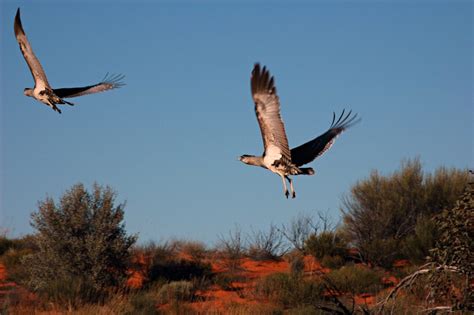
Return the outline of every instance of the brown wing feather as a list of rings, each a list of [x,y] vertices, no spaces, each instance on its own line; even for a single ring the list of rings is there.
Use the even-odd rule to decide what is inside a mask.
[[[291,161],[291,154],[289,149],[288,142],[283,122],[280,113],[280,106],[279,99],[277,95],[273,77],[270,77],[269,71],[264,66],[262,70],[257,62],[254,67],[251,78],[251,87],[252,95],[255,105],[255,111],[262,135],[265,151],[271,143],[280,149],[283,156],[289,161]]]
[[[46,87],[50,87],[50,86],[45,73],[39,61],[35,55],[31,47],[24,31],[22,25],[20,17],[20,9],[18,8],[15,18],[14,23],[14,30],[16,38],[19,44],[20,49],[29,68],[35,81],[35,85],[43,85]]]

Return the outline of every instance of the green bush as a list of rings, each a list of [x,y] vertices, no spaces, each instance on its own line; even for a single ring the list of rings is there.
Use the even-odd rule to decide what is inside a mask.
[[[343,292],[349,292],[358,294],[361,293],[375,293],[381,290],[383,287],[381,280],[384,273],[358,265],[347,265],[339,269],[335,270],[326,275],[329,282]]]
[[[151,282],[161,279],[165,279],[171,281],[186,280],[190,280],[194,278],[201,278],[205,277],[210,278],[212,275],[212,269],[210,264],[198,261],[193,261],[181,259],[182,260],[167,259],[163,259],[165,260],[154,261],[149,269],[148,278]]]
[[[159,314],[156,307],[157,301],[153,295],[148,292],[144,291],[138,291],[138,292],[130,296],[129,302],[132,309],[125,313],[125,315],[132,315],[136,314],[147,315],[155,315]]]
[[[158,299],[159,303],[163,304],[175,302],[180,301],[192,301],[194,297],[195,293],[195,289],[191,281],[174,281],[169,283],[162,286],[158,293]]]
[[[290,309],[284,314],[293,315],[327,315],[328,313],[329,312],[320,310],[313,306],[301,306],[303,307],[292,308],[294,309]]]
[[[195,241],[178,241],[178,247],[180,251],[190,256],[193,260],[198,261],[204,259],[207,253],[208,252],[205,244],[201,242]]]
[[[323,298],[324,286],[319,282],[305,279],[301,277],[283,273],[277,273],[268,276],[258,281],[255,288],[256,297],[259,297],[270,300],[272,302],[285,308],[293,308],[306,305],[313,305],[319,302]]]
[[[29,249],[17,249],[11,248],[3,254],[0,258],[0,262],[4,264],[7,270],[7,276],[9,280],[14,281],[20,284],[23,284],[27,282],[29,278],[29,272],[27,267],[24,263],[25,258],[32,254],[32,251]]]
[[[419,217],[415,226],[414,234],[408,236],[403,240],[402,245],[402,252],[403,256],[410,260],[413,264],[420,264],[426,261],[427,256],[429,256],[429,251],[434,247],[436,240],[439,236],[439,232],[434,221],[429,218]]]
[[[420,217],[428,218],[438,213],[445,207],[452,207],[468,181],[468,173],[464,170],[439,168],[432,174],[424,173],[419,159],[403,161],[401,169],[388,176],[383,176],[374,170],[368,178],[357,182],[351,189],[350,195],[345,196],[343,206],[345,231],[349,236],[352,244],[356,246],[365,261],[388,268],[392,266],[394,259],[405,258],[406,253],[412,249],[404,249],[405,239],[415,233],[415,228]]]
[[[327,255],[322,258],[321,263],[323,266],[332,269],[337,269],[345,265],[345,259],[339,255],[331,256],[330,256]]]
[[[288,256],[288,258],[290,266],[290,273],[295,276],[302,275],[304,271],[305,264],[304,261],[304,257],[301,253],[297,252],[295,252]]]
[[[56,300],[66,300],[81,299],[85,302],[95,302],[100,299],[100,295],[105,294],[113,287],[119,286],[125,278],[130,256],[130,248],[136,240],[136,236],[127,236],[122,222],[124,214],[123,209],[125,204],[114,205],[116,194],[110,187],[103,188],[95,184],[92,192],[88,192],[82,184],[77,184],[65,193],[57,205],[49,196],[45,201],[39,203],[39,211],[32,214],[32,225],[37,231],[33,240],[39,250],[25,258],[25,263],[28,267],[30,276],[29,287]]]
[[[14,243],[12,239],[10,239],[5,236],[0,236],[0,256],[4,254],[9,249],[14,247]]]
[[[359,245],[359,251],[363,257],[370,257],[364,255],[370,255],[371,259],[365,259],[376,266],[380,266],[386,269],[390,269],[393,267],[393,263],[397,260],[405,258],[402,247],[400,239],[388,238],[384,239],[383,238],[379,239],[374,239],[369,242],[365,242],[361,245]]]
[[[347,243],[340,233],[332,231],[324,231],[318,234],[313,234],[309,236],[305,243],[306,251],[313,256],[320,260],[325,256],[335,256],[346,257],[347,255],[348,246]]]

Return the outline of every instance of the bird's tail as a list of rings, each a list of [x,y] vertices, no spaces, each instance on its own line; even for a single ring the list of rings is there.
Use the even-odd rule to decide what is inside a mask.
[[[314,169],[312,168],[300,168],[298,169],[302,172],[299,174],[306,175],[314,175],[315,173]]]

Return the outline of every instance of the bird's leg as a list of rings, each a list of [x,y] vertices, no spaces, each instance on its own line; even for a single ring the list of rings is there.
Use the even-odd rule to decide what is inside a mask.
[[[293,181],[290,177],[286,176],[285,176],[288,181],[289,181],[290,185],[290,189],[292,196],[292,198],[295,198],[296,196],[295,189],[294,191]]]
[[[284,190],[284,195],[285,193],[286,198],[288,198],[289,194],[286,184],[285,177],[280,175],[281,176]]]

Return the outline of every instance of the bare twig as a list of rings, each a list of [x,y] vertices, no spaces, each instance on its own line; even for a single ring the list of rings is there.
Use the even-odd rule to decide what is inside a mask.
[[[407,276],[400,281],[397,286],[395,286],[386,298],[382,301],[377,304],[380,306],[380,313],[382,313],[385,305],[390,299],[395,298],[399,290],[403,288],[411,286],[416,280],[420,275],[426,274],[433,271],[441,271],[443,270],[451,272],[459,272],[458,268],[453,266],[442,265],[434,267],[433,263],[428,263],[421,266],[418,270]]]

